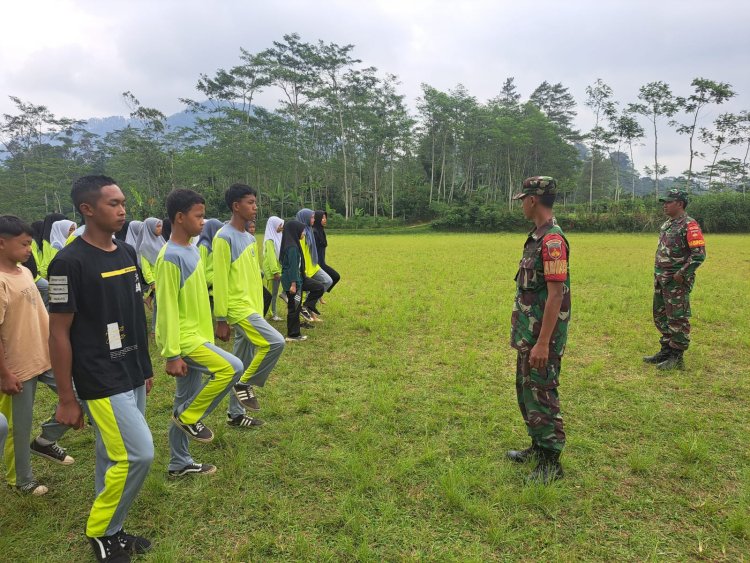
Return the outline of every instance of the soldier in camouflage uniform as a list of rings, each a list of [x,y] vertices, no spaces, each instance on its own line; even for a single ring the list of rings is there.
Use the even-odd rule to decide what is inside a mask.
[[[690,340],[690,293],[694,284],[696,270],[705,259],[705,242],[699,224],[685,213],[688,201],[687,192],[677,189],[671,189],[661,201],[668,219],[661,227],[659,241],[655,257],[653,309],[654,322],[661,335],[661,349],[658,353],[642,358],[647,363],[657,364],[657,369],[668,369],[681,368],[683,364],[683,353],[688,348]]]
[[[536,176],[525,180],[521,191],[513,199],[522,199],[524,215],[537,226],[529,233],[516,277],[516,292],[511,322],[511,346],[517,350],[516,390],[519,407],[532,443],[528,449],[508,451],[506,456],[519,464],[535,457],[538,463],[528,479],[546,484],[564,475],[559,459],[565,443],[565,437],[558,393],[559,376],[562,356],[566,345],[571,306],[570,281],[568,270],[569,244],[553,215],[552,208],[557,191],[555,179],[547,176]]]

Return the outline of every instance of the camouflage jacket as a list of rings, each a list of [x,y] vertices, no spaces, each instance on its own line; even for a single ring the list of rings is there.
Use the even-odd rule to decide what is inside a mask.
[[[550,339],[549,358],[562,358],[566,344],[571,307],[570,280],[568,268],[569,244],[554,217],[549,222],[531,231],[526,241],[523,254],[516,277],[516,292],[511,322],[511,347],[523,352],[529,352],[536,342],[540,333],[543,315],[548,295],[547,281],[563,282],[563,299],[557,321]]]
[[[658,245],[655,256],[655,277],[662,281],[670,281],[675,274],[679,273],[688,280],[692,278],[697,268],[705,259],[706,255],[704,238],[697,222],[686,214],[666,220],[661,227]]]

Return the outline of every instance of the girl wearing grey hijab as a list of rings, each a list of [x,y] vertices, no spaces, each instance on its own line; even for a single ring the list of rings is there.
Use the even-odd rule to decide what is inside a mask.
[[[305,226],[305,234],[302,247],[303,253],[306,254],[306,269],[305,274],[312,279],[321,283],[326,291],[332,286],[333,280],[327,272],[323,270],[318,262],[318,256],[314,233],[312,227],[314,220],[314,211],[307,208],[302,208],[296,215],[297,220]],[[315,305],[306,308],[317,317],[320,313]],[[311,260],[307,260],[307,255]]]
[[[162,237],[162,221],[154,217],[149,217],[144,222],[136,243],[136,250],[144,280],[149,287],[149,293],[146,297],[146,302],[147,306],[153,307],[153,312],[152,335],[154,330],[156,315],[156,305],[154,288],[155,280],[155,263],[159,253],[166,242]]]

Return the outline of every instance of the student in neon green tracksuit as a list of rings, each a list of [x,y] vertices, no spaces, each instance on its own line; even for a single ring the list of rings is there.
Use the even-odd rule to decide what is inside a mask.
[[[50,238],[53,224],[58,221],[65,219],[65,216],[59,213],[53,213],[46,215],[43,221],[42,236],[39,242],[38,250],[40,259],[37,264],[39,273],[41,277],[47,279],[47,269],[54,255]]]
[[[197,245],[204,271],[205,278],[208,289],[210,300],[213,293],[213,240],[218,230],[222,228],[223,224],[219,219],[212,218],[205,221],[201,232],[198,238]]]
[[[24,265],[31,270],[33,275],[36,286],[41,296],[45,308],[48,308],[48,281],[42,276],[41,269],[43,265],[42,254],[42,246],[44,221],[34,221],[31,225],[33,232],[33,239],[31,245],[31,250],[32,256]]]
[[[125,223],[125,196],[112,178],[104,176],[85,176],[75,181],[71,194],[76,210],[86,217],[86,232],[59,252],[49,267],[50,295],[50,356],[59,395],[56,421],[80,430],[84,424],[83,410],[89,417],[96,433],[95,498],[88,519],[85,532],[98,561],[129,561],[131,553],[145,553],[151,545],[147,539],[125,533],[123,524],[132,503],[143,485],[153,460],[154,452],[152,436],[145,418],[146,395],[151,385],[153,372],[149,355],[145,313],[142,303],[141,279],[133,248],[112,237]],[[73,392],[73,381],[83,406],[82,410]]]
[[[198,250],[189,240],[201,233],[206,206],[204,198],[192,190],[176,189],[167,196],[167,212],[172,225],[171,237],[156,259],[156,288],[159,311],[156,317],[156,340],[167,363],[165,372],[176,378],[176,384],[172,427],[169,431],[169,445],[171,452],[168,471],[170,477],[180,477],[191,474],[210,475],[217,472],[215,465],[195,463],[188,449],[188,437],[203,443],[213,441],[213,433],[203,424],[202,419],[212,412],[243,373],[242,362],[213,343],[214,333],[205,275]],[[210,376],[204,381],[203,374]]]
[[[170,239],[160,252],[155,264],[157,300],[159,304],[156,328],[156,340],[166,361],[166,372],[176,378],[176,385],[172,426],[169,433],[171,455],[168,471],[170,477],[180,477],[192,474],[211,475],[218,469],[213,465],[196,463],[190,454],[188,447],[188,437],[203,443],[213,441],[213,432],[203,424],[202,419],[212,412],[243,372],[242,361],[213,344],[214,335],[207,286],[198,249],[190,243],[190,238],[201,233],[205,211],[205,199],[193,190],[175,189],[167,196],[166,205],[172,228]]]
[[[76,230],[78,228],[76,223],[67,219],[63,219],[55,222],[52,226],[50,234],[50,242],[53,252],[50,258],[54,258],[54,255],[65,247],[69,238]]]
[[[146,295],[146,302],[148,306],[152,308],[152,333],[156,324],[157,304],[155,293],[155,275],[154,268],[157,256],[165,243],[165,239],[162,236],[163,223],[160,219],[153,217],[149,217],[144,221],[137,240],[136,247],[139,263],[145,283],[149,286]]]
[[[271,299],[272,321],[278,321],[282,320],[277,314],[277,297],[281,283],[282,268],[279,260],[282,235],[284,227],[284,220],[276,216],[270,216],[267,222],[264,238],[263,267],[266,287],[271,294]]]
[[[260,425],[262,422],[245,414],[244,407],[254,410],[260,409],[253,387],[263,387],[285,347],[284,337],[263,318],[263,289],[257,253],[257,242],[246,230],[247,222],[255,219],[257,212],[257,190],[243,184],[234,184],[225,192],[225,201],[232,214],[231,220],[220,229],[213,241],[214,293],[214,314],[217,320],[217,336],[224,341],[229,341],[231,325],[235,330],[233,354],[242,360],[245,370],[239,381],[233,387],[234,392],[229,401],[228,422],[231,426],[248,427]]]
[[[305,276],[321,283],[326,291],[332,286],[333,280],[318,262],[317,250],[314,233],[312,227],[314,220],[314,211],[307,208],[302,208],[296,215],[297,220],[305,226],[305,236],[301,241],[301,247],[305,264]],[[318,298],[311,298],[309,293],[301,310],[302,317],[311,321],[321,321],[319,317],[320,313],[317,307]]]

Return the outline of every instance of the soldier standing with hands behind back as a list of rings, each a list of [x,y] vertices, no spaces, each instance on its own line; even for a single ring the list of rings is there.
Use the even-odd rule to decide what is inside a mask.
[[[695,271],[705,259],[706,255],[704,238],[698,223],[686,214],[688,199],[686,191],[671,188],[665,198],[660,198],[665,213],[669,218],[661,227],[660,236],[655,258],[653,307],[654,322],[661,335],[661,350],[655,354],[643,358],[645,363],[657,364],[657,369],[666,370],[683,367],[683,353],[688,348],[690,340],[690,295],[695,279]]]
[[[566,441],[557,389],[562,357],[566,345],[571,306],[570,279],[568,270],[569,244],[554,217],[552,209],[557,191],[555,179],[547,176],[535,176],[525,180],[521,191],[513,199],[522,199],[524,216],[535,223],[535,228],[529,233],[516,277],[516,291],[511,323],[511,346],[517,350],[516,390],[519,407],[532,443],[528,449],[508,451],[506,455],[512,462],[523,463],[536,456],[538,463],[528,479],[546,484],[564,476],[559,460]]]

